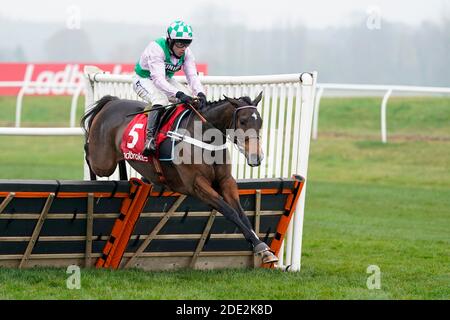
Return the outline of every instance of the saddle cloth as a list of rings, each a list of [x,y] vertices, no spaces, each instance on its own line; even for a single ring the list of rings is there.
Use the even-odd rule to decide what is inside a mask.
[[[147,119],[147,114],[138,114],[133,118],[124,131],[121,142],[121,149],[125,160],[131,160],[143,162],[150,162],[153,158],[144,156],[142,154],[144,147],[146,137]],[[157,148],[156,155],[159,160],[161,157],[167,158],[166,152],[171,152],[171,150],[164,152],[164,154],[160,154],[160,145],[168,138],[166,133],[172,129],[178,118],[177,127],[183,116],[188,113],[189,109],[183,105],[179,105],[168,118],[160,127],[156,137],[156,146]]]

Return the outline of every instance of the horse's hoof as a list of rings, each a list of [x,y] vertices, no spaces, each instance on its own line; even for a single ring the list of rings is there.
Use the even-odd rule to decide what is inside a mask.
[[[279,260],[275,254],[274,254],[270,251],[265,251],[264,253],[263,251],[262,262],[263,264],[274,263],[279,261]]]
[[[255,255],[260,256],[261,256],[263,265],[264,264],[273,263],[280,261],[279,260],[276,255],[272,252],[271,252],[269,247],[268,246],[268,245],[263,242],[254,247],[254,251]]]
[[[253,250],[255,255],[262,255],[263,252],[270,250],[269,246],[266,243],[262,242],[255,246]]]

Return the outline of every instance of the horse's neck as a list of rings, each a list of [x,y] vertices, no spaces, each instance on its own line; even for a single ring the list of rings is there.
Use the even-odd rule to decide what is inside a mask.
[[[225,103],[214,106],[207,106],[202,112],[204,116],[211,125],[225,133],[232,121],[233,114],[235,107],[227,101],[223,102]]]

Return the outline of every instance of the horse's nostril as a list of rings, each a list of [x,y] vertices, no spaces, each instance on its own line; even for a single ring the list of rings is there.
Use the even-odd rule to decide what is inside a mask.
[[[259,166],[261,163],[261,158],[256,155],[250,155],[248,159],[248,165],[253,166],[251,167]]]

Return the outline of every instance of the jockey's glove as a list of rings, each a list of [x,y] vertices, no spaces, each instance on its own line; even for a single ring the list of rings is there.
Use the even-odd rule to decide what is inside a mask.
[[[187,95],[183,92],[182,91],[178,91],[176,94],[176,99],[177,97],[180,101],[181,102],[187,104],[192,104],[194,100],[193,98]]]
[[[200,109],[204,109],[202,108],[206,107],[207,101],[207,99],[204,93],[203,92],[199,92],[197,95],[197,96],[199,99],[199,103]]]

